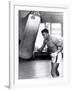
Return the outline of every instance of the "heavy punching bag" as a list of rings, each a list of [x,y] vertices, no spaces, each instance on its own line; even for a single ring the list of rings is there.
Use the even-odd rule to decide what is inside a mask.
[[[37,34],[39,28],[40,22],[40,16],[32,14],[31,13],[28,17],[28,18],[25,28],[24,33],[24,37],[22,41],[21,42],[19,49],[19,57],[26,59],[30,59],[32,57],[35,44],[35,42]]]

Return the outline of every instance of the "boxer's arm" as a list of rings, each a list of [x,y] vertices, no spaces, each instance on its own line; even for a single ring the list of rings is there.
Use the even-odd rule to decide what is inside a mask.
[[[63,50],[63,46],[59,47],[59,48],[57,52],[58,53],[62,51]]]
[[[53,38],[54,45],[55,44],[58,48],[58,50],[56,52],[57,54],[63,50],[63,40],[60,40],[56,38]]]
[[[60,42],[59,40],[57,44],[58,48],[58,52],[57,50],[58,53],[62,51],[63,49],[63,41],[61,40]]]
[[[46,44],[44,39],[43,44],[41,47],[42,48],[40,48],[36,51],[42,52],[42,51],[44,48]]]

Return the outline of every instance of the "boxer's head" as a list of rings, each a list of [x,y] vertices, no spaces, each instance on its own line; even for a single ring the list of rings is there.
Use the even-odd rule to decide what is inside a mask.
[[[41,32],[44,38],[44,39],[48,38],[49,34],[49,30],[45,29],[44,28]]]

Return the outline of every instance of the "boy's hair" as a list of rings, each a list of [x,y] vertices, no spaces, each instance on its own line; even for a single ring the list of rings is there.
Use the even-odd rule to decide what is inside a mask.
[[[44,33],[49,33],[49,30],[48,29],[44,29],[40,32],[42,33],[46,32]]]

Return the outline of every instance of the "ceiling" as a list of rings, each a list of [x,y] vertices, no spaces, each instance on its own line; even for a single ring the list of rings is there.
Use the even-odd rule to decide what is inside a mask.
[[[63,23],[63,12],[51,12],[39,11],[39,12],[41,19],[42,24],[44,22],[57,23]],[[27,10],[23,11],[25,10],[20,10],[19,13],[19,17],[24,18],[28,18],[28,15],[33,12],[35,11],[25,11]]]

